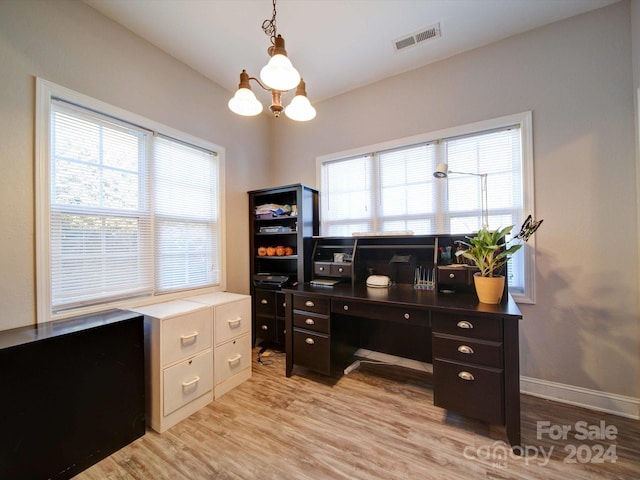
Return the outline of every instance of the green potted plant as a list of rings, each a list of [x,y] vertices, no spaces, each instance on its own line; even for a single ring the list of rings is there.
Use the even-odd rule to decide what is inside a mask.
[[[480,229],[474,237],[467,237],[470,242],[460,242],[467,249],[457,251],[455,256],[461,256],[472,262],[480,271],[474,275],[474,282],[480,303],[496,304],[500,303],[504,289],[505,276],[499,274],[500,270],[522,246],[522,244],[506,244],[505,237],[513,230],[513,225],[491,231],[486,228]]]

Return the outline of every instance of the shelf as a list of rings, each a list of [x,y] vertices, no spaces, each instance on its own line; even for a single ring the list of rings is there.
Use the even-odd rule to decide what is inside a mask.
[[[257,256],[254,258],[259,259],[273,259],[280,260],[297,259],[299,255],[279,256],[275,255],[269,256],[270,255],[266,255],[262,256]]]
[[[263,221],[268,222],[274,221],[291,220],[297,220],[298,216],[282,215],[283,216],[268,217],[264,217],[260,218],[255,216],[255,220],[261,222]]]
[[[298,231],[292,231],[288,232],[258,232],[254,235],[259,236],[264,236],[283,235],[296,235]]]

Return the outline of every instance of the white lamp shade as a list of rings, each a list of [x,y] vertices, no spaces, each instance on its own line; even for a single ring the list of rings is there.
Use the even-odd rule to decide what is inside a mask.
[[[302,95],[297,95],[292,100],[290,104],[286,107],[285,112],[286,115],[293,120],[300,121],[307,121],[316,117],[316,110],[311,104],[306,96]]]
[[[291,90],[297,86],[301,78],[299,73],[293,66],[289,59],[285,55],[277,54],[272,56],[267,65],[263,67],[260,73],[261,80],[270,88],[277,90],[284,91]]]
[[[239,88],[232,99],[228,103],[230,110],[237,114],[245,116],[254,116],[259,114],[262,112],[263,108],[262,104],[258,101],[254,93],[249,88]]]
[[[434,178],[447,178],[448,174],[448,164],[446,163],[439,163],[437,167],[433,174]]]

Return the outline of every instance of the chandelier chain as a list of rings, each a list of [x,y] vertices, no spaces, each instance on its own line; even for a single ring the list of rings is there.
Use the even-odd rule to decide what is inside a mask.
[[[276,0],[273,0],[273,14],[271,19],[267,19],[263,21],[262,28],[265,34],[269,36],[273,45],[275,45],[275,37],[277,36],[276,17]]]

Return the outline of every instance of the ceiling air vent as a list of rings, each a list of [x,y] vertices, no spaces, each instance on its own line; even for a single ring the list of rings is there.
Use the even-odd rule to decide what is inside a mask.
[[[394,40],[394,48],[398,51],[414,46],[424,41],[440,37],[441,36],[440,25],[441,24],[437,23],[413,33]]]

